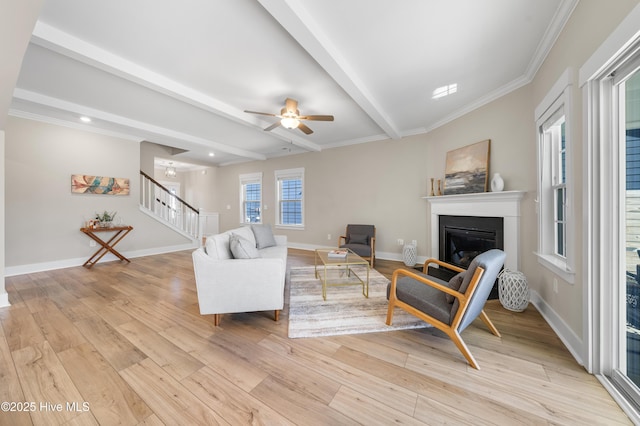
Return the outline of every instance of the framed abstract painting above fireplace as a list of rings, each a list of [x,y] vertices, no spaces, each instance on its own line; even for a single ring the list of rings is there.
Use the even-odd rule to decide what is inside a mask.
[[[447,152],[446,159],[444,190],[444,195],[461,194],[487,192],[488,171],[490,152],[490,140],[485,140],[480,142],[473,144]]]

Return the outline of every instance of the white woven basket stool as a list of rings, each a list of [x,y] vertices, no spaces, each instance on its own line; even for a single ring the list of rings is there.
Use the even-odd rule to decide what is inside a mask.
[[[505,309],[517,312],[521,312],[525,310],[529,303],[530,293],[525,275],[522,272],[505,269],[498,275],[498,290],[499,300]]]
[[[415,245],[411,244],[405,244],[403,248],[403,256],[404,264],[409,267],[413,267],[417,262],[417,248]]]

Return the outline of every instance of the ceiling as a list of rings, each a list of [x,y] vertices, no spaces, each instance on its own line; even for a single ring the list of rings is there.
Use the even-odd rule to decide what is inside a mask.
[[[568,18],[578,0],[375,0],[184,0],[179,2],[164,0],[46,0],[33,32],[13,95],[9,114],[98,131],[138,141],[144,140],[179,148],[171,161],[217,166],[373,141],[425,133],[530,82]],[[335,122],[305,121],[314,132],[309,135],[281,127],[269,132],[262,130],[275,122],[277,118],[244,113],[244,109],[278,114],[288,96],[297,100],[302,115],[332,114]],[[443,98],[432,99],[435,88],[457,83],[457,92]],[[91,123],[80,123],[79,116],[91,117]]]

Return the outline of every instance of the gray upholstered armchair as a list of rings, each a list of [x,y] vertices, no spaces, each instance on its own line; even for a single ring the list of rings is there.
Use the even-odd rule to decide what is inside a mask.
[[[400,269],[394,271],[391,282],[387,289],[388,305],[387,324],[391,325],[395,306],[400,308],[430,324],[447,334],[465,357],[472,367],[479,369],[478,364],[459,334],[479,316],[494,335],[500,337],[500,334],[483,310],[498,274],[503,266],[506,255],[502,250],[492,249],[475,257],[466,271],[456,266],[434,259],[426,260],[422,274]],[[427,266],[431,263],[459,272],[448,283],[426,274]]]
[[[339,248],[348,248],[364,259],[369,261],[371,267],[374,267],[375,257],[375,239],[376,229],[374,225],[347,224],[345,235],[339,237],[338,244]]]

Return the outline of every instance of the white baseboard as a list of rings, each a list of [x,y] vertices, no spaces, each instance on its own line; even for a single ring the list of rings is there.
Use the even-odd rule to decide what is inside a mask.
[[[536,291],[531,290],[530,295],[530,301],[537,309],[545,320],[550,326],[561,340],[578,363],[582,366],[584,366],[583,355],[583,342],[551,307]]]
[[[316,249],[332,249],[336,246],[319,246],[310,244],[294,243],[288,242],[288,248],[298,249],[302,250],[313,251]],[[403,257],[402,253],[382,252],[376,250],[376,259],[390,260],[403,262]],[[422,256],[418,256],[417,260],[417,264],[423,264],[427,257]]]
[[[58,260],[54,261],[5,267],[5,276],[13,276],[59,269],[79,266],[83,265],[87,258],[83,257]],[[199,247],[198,242],[193,242],[180,245],[139,250],[126,252],[121,252],[124,256],[131,259],[134,258],[192,249]],[[402,261],[402,254],[398,253],[376,252],[376,258],[388,260]],[[318,248],[336,248],[332,246],[320,247],[315,245],[296,243],[291,243],[287,246],[291,248],[312,251]],[[119,260],[113,254],[109,253],[101,259],[99,263]],[[427,259],[418,257],[418,262],[422,263]]]
[[[4,292],[2,293],[0,293],[0,308],[2,308],[10,306],[10,303],[8,297],[8,293]],[[3,288],[2,291],[5,291]]]
[[[83,257],[81,258],[75,258],[59,260],[54,261],[5,267],[5,276],[12,276],[58,269],[81,266],[86,262],[87,258]],[[194,249],[200,246],[197,242],[178,245],[130,251],[120,253],[124,256],[131,259],[141,257],[185,250]],[[98,263],[120,260],[117,257],[108,252]],[[2,295],[0,293],[0,307],[2,298],[1,300]]]

